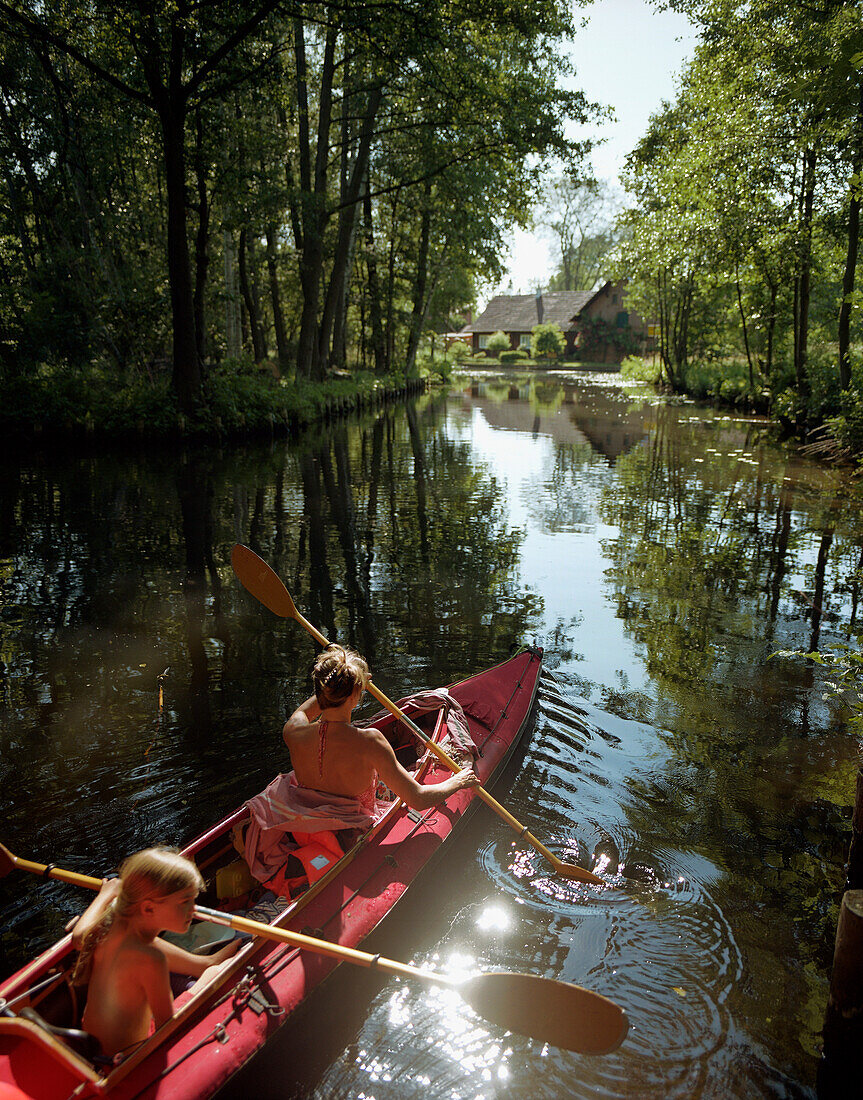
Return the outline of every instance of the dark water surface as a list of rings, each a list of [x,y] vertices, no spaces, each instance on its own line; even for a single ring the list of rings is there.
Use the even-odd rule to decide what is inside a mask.
[[[828,710],[812,667],[770,654],[844,642],[857,627],[863,521],[853,482],[771,442],[763,424],[627,391],[613,378],[549,374],[516,384],[489,374],[439,395],[317,432],[302,442],[156,455],[7,454],[0,465],[0,798],[3,841],[19,855],[94,874],[108,872],[123,855],[154,842],[182,843],[262,787],[289,763],[279,735],[286,711],[306,696],[314,644],[300,628],[255,606],[230,573],[230,547],[239,540],[259,551],[285,579],[300,610],[327,634],[367,653],[379,686],[392,696],[462,678],[506,656],[513,641],[537,641],[548,650],[537,717],[525,757],[500,799],[565,858],[587,860],[598,845],[612,858],[607,888],[591,889],[556,878],[485,809],[388,931],[385,953],[433,967],[510,968],[575,981],[616,999],[631,1017],[631,1033],[617,1054],[585,1058],[485,1026],[455,995],[354,971],[323,998],[292,1041],[261,1063],[252,1095],[401,1098],[535,1097],[682,1098],[812,1097],[859,748]],[[84,900],[73,888],[15,873],[0,883],[3,977],[55,937]]]

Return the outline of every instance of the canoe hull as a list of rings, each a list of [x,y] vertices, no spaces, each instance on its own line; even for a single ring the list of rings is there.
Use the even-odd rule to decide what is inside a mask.
[[[4,1034],[5,1022],[0,1021],[0,1081],[15,1084],[39,1100],[57,1100],[81,1085],[80,1097],[104,1095],[121,1100],[186,1100],[214,1095],[269,1042],[339,963],[327,957],[260,939],[242,949],[218,984],[189,1004],[152,1039],[100,1082],[88,1081],[58,1058],[41,1059],[43,1084],[33,1081],[32,1065],[34,1050],[31,1040]],[[435,861],[443,844],[481,800],[467,789],[450,797],[445,804],[419,814],[399,803],[346,859],[273,923],[356,948],[380,925],[423,870]],[[449,688],[464,710],[480,755],[475,767],[485,787],[498,779],[529,725],[541,670],[542,650],[528,649],[503,663]],[[231,825],[244,817],[241,808],[187,847],[186,853],[199,860],[230,836]],[[33,964],[24,983],[18,974],[0,987],[0,995],[10,998],[49,968]],[[427,761],[422,782],[440,782],[450,772],[433,757]],[[68,936],[36,962],[60,962],[69,951]]]

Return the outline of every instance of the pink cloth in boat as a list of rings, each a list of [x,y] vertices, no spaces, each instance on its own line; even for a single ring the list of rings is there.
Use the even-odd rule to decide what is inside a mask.
[[[421,715],[443,710],[447,726],[447,735],[442,739],[441,746],[446,752],[448,740],[458,750],[458,754],[465,760],[469,757],[475,760],[479,755],[479,751],[472,738],[465,713],[460,703],[444,688],[422,691],[397,701],[397,706],[410,718],[415,721]],[[369,720],[356,723],[359,727],[371,724],[390,712],[385,710],[376,714]]]
[[[278,775],[262,793],[245,802],[250,811],[250,821],[245,833],[244,856],[252,875],[261,882],[267,880],[284,864],[293,845],[285,834],[297,830],[306,833],[347,829],[369,829],[392,803],[377,801],[374,785],[356,797],[341,796],[298,785],[295,773],[291,772]]]

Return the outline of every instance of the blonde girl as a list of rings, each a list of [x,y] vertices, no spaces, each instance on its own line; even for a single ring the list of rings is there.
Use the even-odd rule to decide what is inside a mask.
[[[78,984],[88,983],[87,1001],[81,1026],[98,1039],[107,1057],[120,1054],[144,1040],[174,1014],[170,971],[198,978],[189,994],[210,980],[221,964],[237,951],[240,941],[233,941],[211,956],[194,955],[158,937],[160,932],[169,931],[181,934],[190,929],[196,897],[205,884],[196,866],[174,849],[158,847],[139,852],[122,863],[118,878],[106,880],[96,899],[75,924],[72,935],[79,956],[73,977]]]

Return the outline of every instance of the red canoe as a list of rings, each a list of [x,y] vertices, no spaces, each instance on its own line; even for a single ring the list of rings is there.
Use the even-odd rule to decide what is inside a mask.
[[[13,1086],[37,1100],[105,1096],[115,1100],[186,1100],[212,1096],[290,1021],[291,1015],[338,964],[337,960],[257,938],[242,948],[217,980],[182,1005],[174,1017],[116,1067],[97,1067],[74,1049],[74,1043],[43,1026],[75,1027],[81,1011],[67,977],[74,955],[68,935],[0,986],[0,1084]],[[463,790],[449,798],[446,804],[418,814],[397,800],[382,819],[319,880],[288,904],[270,923],[297,931],[314,929],[314,935],[354,949],[381,923],[446,839],[480,801],[472,790]],[[474,767],[486,788],[498,777],[529,724],[542,662],[542,650],[526,649],[507,661],[449,688],[451,695],[461,704],[480,755]],[[208,884],[200,902],[222,910],[233,904],[216,891],[217,871],[236,862],[231,829],[249,815],[245,805],[189,845],[184,852],[196,861]],[[426,755],[417,774],[424,783],[438,782],[450,773],[433,757]],[[440,712],[428,716],[426,730],[440,741],[447,729]],[[377,723],[394,740],[401,736],[389,715]]]

